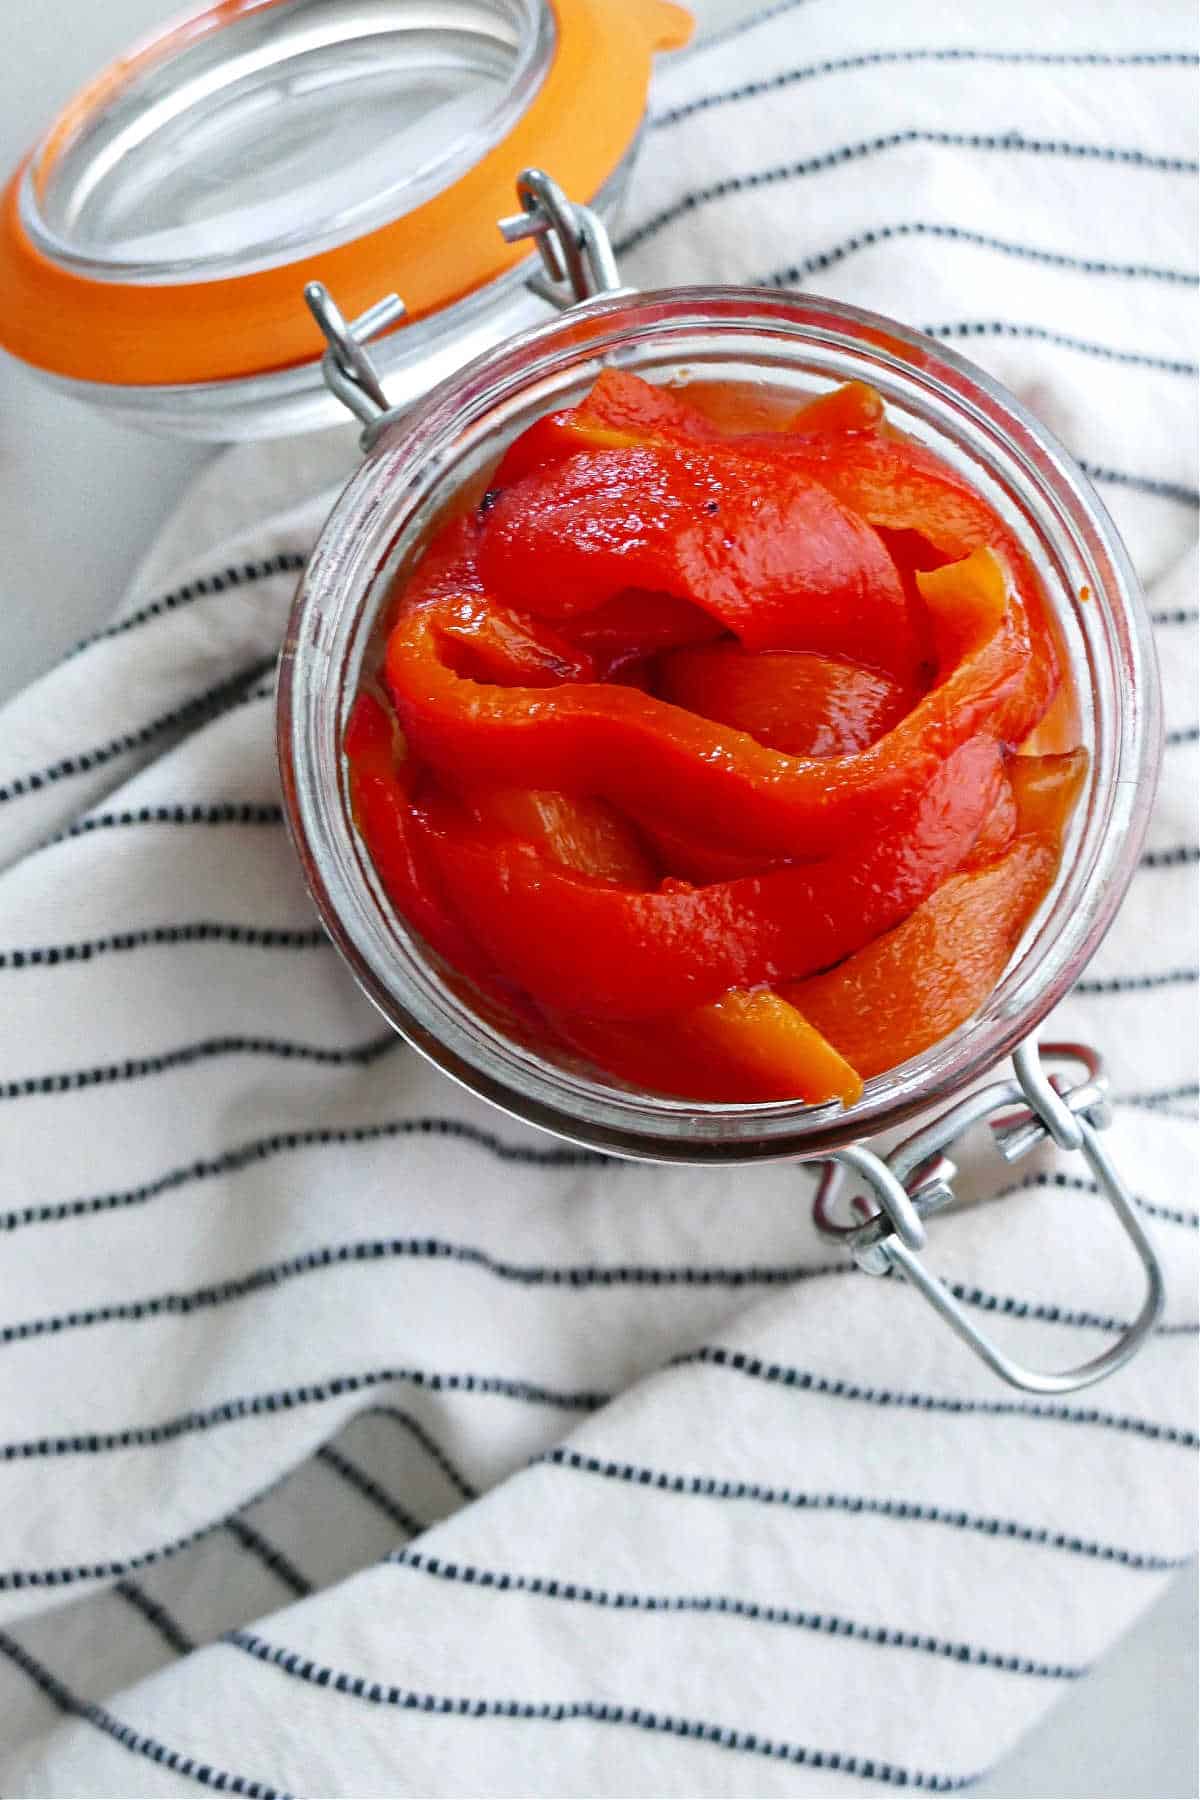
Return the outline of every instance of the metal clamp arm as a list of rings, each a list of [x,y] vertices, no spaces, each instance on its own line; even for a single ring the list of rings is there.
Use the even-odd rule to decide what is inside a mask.
[[[864,1146],[851,1146],[826,1163],[814,1201],[814,1220],[823,1235],[843,1240],[862,1269],[876,1275],[894,1270],[910,1281],[963,1341],[996,1374],[1016,1388],[1043,1395],[1066,1393],[1102,1380],[1132,1358],[1157,1323],[1165,1303],[1162,1269],[1134,1201],[1098,1135],[1110,1120],[1099,1058],[1083,1045],[1045,1045],[1045,1055],[1084,1063],[1088,1078],[1071,1090],[1044,1071],[1032,1040],[1013,1056],[1017,1079],[995,1083],[966,1097],[899,1145],[886,1161]],[[978,1328],[946,1285],[928,1270],[918,1253],[924,1236],[923,1220],[953,1202],[956,1167],[943,1153],[971,1124],[992,1116],[995,1141],[1006,1160],[1014,1161],[1048,1138],[1082,1153],[1135,1250],[1146,1276],[1146,1291],[1139,1313],[1113,1344],[1084,1364],[1062,1371],[1036,1371],[1015,1362]],[[853,1202],[858,1222],[838,1225],[831,1212],[844,1169],[850,1169],[867,1182],[880,1209],[871,1214],[862,1198]],[[1000,1109],[1025,1102],[1019,1113],[993,1117]]]
[[[562,310],[595,298],[633,291],[622,285],[611,243],[603,223],[591,208],[571,201],[561,187],[542,170],[527,167],[518,177],[517,192],[523,211],[500,221],[498,227],[505,242],[514,243],[530,239],[536,244],[542,263],[542,273],[531,276],[527,285],[542,298]]]

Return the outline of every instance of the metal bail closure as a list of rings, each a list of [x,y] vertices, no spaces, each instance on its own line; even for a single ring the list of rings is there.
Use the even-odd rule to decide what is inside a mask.
[[[1066,1393],[1100,1381],[1132,1359],[1161,1316],[1164,1300],[1163,1272],[1130,1193],[1098,1136],[1111,1123],[1101,1059],[1086,1045],[1049,1043],[1041,1047],[1044,1057],[1082,1065],[1086,1079],[1072,1088],[1045,1072],[1036,1043],[1031,1038],[1013,1054],[1015,1078],[996,1082],[974,1092],[900,1143],[885,1160],[864,1145],[849,1146],[825,1162],[814,1202],[814,1220],[820,1234],[846,1243],[859,1267],[872,1274],[901,1273],[994,1373],[1016,1388],[1039,1394]],[[1031,1371],[1012,1360],[978,1329],[946,1285],[928,1270],[918,1253],[925,1243],[924,1220],[955,1200],[952,1184],[958,1170],[943,1152],[972,1125],[990,1117],[994,1140],[1005,1161],[1015,1161],[1049,1138],[1064,1150],[1081,1152],[1134,1247],[1146,1276],[1146,1294],[1136,1318],[1110,1347],[1086,1363],[1062,1372]],[[861,1197],[853,1202],[859,1223],[842,1225],[834,1220],[830,1209],[847,1168],[867,1182],[880,1209],[872,1215]]]
[[[388,403],[377,371],[364,346],[406,316],[405,304],[394,292],[378,301],[353,322],[348,324],[328,289],[320,281],[312,281],[304,289],[305,300],[328,345],[321,362],[322,374],[327,387],[370,431],[388,410]]]
[[[523,211],[497,222],[501,236],[509,243],[533,240],[544,267],[528,278],[527,287],[560,311],[602,297],[635,292],[622,284],[608,233],[592,208],[572,202],[560,186],[540,169],[528,168],[518,177],[517,192]],[[349,324],[327,288],[314,280],[303,289],[306,303],[328,344],[320,365],[327,388],[363,423],[362,448],[368,451],[383,427],[401,414],[399,409],[390,408],[379,375],[364,345],[406,316],[405,303],[394,293],[380,300]]]
[[[612,246],[603,223],[591,208],[572,202],[552,178],[537,168],[526,168],[517,179],[517,192],[523,211],[498,222],[498,228],[506,243],[534,240],[544,268],[526,283],[533,292],[561,310],[596,298],[634,291],[622,284]]]

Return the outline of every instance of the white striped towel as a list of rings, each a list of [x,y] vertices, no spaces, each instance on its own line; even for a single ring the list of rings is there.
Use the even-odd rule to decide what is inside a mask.
[[[904,1286],[849,1272],[811,1233],[809,1176],[793,1169],[655,1172],[566,1149],[471,1102],[386,1034],[320,935],[280,827],[269,677],[296,572],[353,452],[349,430],[302,445],[229,452],[202,478],[114,623],[0,713],[0,1790],[13,1795],[193,1793],[199,1785],[254,1795],[855,1795],[891,1784],[950,1790],[987,1768],[1108,1645],[1194,1550],[1196,1302],[1196,648],[1194,19],[1183,5],[847,6],[794,0],[664,67],[624,242],[631,279],[808,282],[956,341],[1020,394],[1087,461],[1147,581],[1163,654],[1170,741],[1148,852],[1117,927],[1054,1027],[1106,1050],[1119,1100],[1112,1148],[1143,1198],[1168,1273],[1167,1321],[1140,1359],[1096,1392],[1040,1403],[1000,1388]],[[963,1180],[983,1204],[937,1223],[935,1265],[1026,1359],[1055,1366],[1093,1353],[1135,1305],[1135,1264],[1076,1165],[1043,1154],[1004,1176],[981,1152]]]

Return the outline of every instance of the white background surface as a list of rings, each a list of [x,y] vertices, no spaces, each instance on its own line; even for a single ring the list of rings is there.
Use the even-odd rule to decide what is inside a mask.
[[[184,486],[213,452],[202,446],[177,444],[118,429],[36,383],[23,369],[0,357],[0,698],[25,683],[107,615]],[[977,1793],[982,1796],[1096,1797],[1120,1795],[1158,1800],[1186,1800],[1198,1794],[1196,1709],[1197,1667],[1196,1576],[1190,1569],[1090,1679],[1068,1692],[1045,1723]],[[176,10],[160,0],[4,0],[0,93],[0,173],[6,173],[62,102],[104,61]],[[752,9],[745,0],[692,0],[701,26],[716,25]]]

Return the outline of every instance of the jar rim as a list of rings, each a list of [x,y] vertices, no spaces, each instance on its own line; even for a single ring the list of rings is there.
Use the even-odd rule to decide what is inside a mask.
[[[901,1123],[982,1076],[1026,1038],[1072,985],[1104,936],[1137,866],[1162,745],[1158,677],[1150,623],[1129,558],[1101,500],[1063,446],[1002,386],[960,354],[892,319],[820,297],[764,289],[709,286],[660,290],[592,302],[486,353],[444,382],[380,437],[334,508],[297,593],[279,669],[277,740],[288,827],[323,921],[365,993],[406,1040],[460,1083],[524,1121],[608,1154],[675,1162],[740,1162],[817,1156]],[[1059,556],[1086,570],[1092,599],[1070,614],[1095,693],[1097,744],[1103,755],[1069,876],[1024,939],[987,1005],[949,1036],[865,1087],[863,1098],[848,1109],[783,1101],[716,1105],[646,1096],[575,1075],[505,1040],[463,1005],[438,1007],[421,973],[421,946],[392,915],[388,931],[380,929],[380,903],[333,794],[341,748],[328,742],[332,704],[346,709],[345,667],[335,665],[352,594],[360,626],[381,554],[394,553],[403,529],[455,471],[451,444],[481,440],[503,397],[535,398],[569,365],[598,369],[635,338],[645,356],[708,337],[748,344],[755,334],[775,333],[793,354],[856,361],[861,378],[921,398],[948,430],[952,423],[992,479],[998,466],[1023,507],[1040,508],[1038,529]],[[322,672],[340,683],[338,694],[320,690]]]

